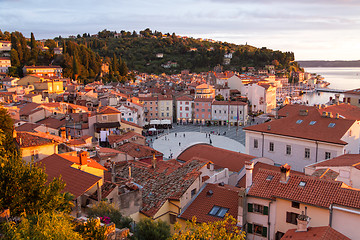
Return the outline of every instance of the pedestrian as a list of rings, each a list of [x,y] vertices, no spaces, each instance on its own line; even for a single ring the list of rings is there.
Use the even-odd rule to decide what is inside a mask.
[[[210,143],[212,146],[212,140],[210,138]]]
[[[181,146],[181,143],[179,141],[179,146]]]
[[[185,137],[185,132],[183,135],[184,139]]]
[[[175,137],[177,137],[177,133],[175,133]]]

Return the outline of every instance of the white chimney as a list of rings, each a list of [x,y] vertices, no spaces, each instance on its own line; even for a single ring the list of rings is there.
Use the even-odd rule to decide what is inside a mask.
[[[247,161],[245,162],[246,176],[246,188],[249,188],[252,184],[252,178],[253,174],[254,164],[255,163]]]

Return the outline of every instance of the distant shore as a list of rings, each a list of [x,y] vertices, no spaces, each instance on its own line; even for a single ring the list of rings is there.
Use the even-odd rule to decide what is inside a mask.
[[[334,61],[316,60],[311,60],[309,61],[297,61],[300,65],[300,66],[305,68],[310,67],[360,67],[360,60],[354,61]]]

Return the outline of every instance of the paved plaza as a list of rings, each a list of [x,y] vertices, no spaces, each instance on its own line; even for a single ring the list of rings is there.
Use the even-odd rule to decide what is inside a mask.
[[[164,154],[164,159],[168,159],[172,153],[172,158],[176,158],[182,151],[188,147],[197,143],[210,143],[210,139],[211,139],[213,146],[222,148],[238,152],[245,153],[245,133],[242,128],[243,126],[236,127],[236,126],[215,126],[204,126],[189,124],[185,125],[179,124],[173,124],[173,129],[165,129],[163,133],[158,136],[147,137],[150,146]],[[250,123],[250,125],[263,123],[267,118],[256,117],[254,121]],[[206,136],[206,135],[210,133],[210,138]],[[175,133],[177,133],[177,137],[175,137]],[[185,139],[183,135],[185,132]]]
[[[203,126],[190,124],[186,125],[177,124],[173,124],[173,129],[165,129],[164,133],[156,137],[147,137],[150,142],[150,146],[164,154],[164,158],[167,159],[171,157],[175,158],[186,148],[197,143],[206,143],[210,144],[210,139],[213,146],[243,153],[245,152],[245,134],[241,127],[231,126],[230,128],[227,126]],[[175,137],[175,132],[178,135]],[[185,132],[185,138],[183,137]]]

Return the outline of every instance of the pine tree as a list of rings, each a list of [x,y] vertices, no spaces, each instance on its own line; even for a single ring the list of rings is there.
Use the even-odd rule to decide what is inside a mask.
[[[18,52],[13,48],[10,53],[11,65],[14,67],[18,67],[20,66],[20,62],[18,54]]]
[[[79,74],[79,66],[78,61],[75,55],[73,57],[73,67],[72,65],[73,70],[73,74],[72,78],[75,80],[77,80],[77,78]]]
[[[36,42],[33,32],[31,32],[31,46],[30,44],[31,50],[34,50],[35,49],[37,44],[36,43]]]

